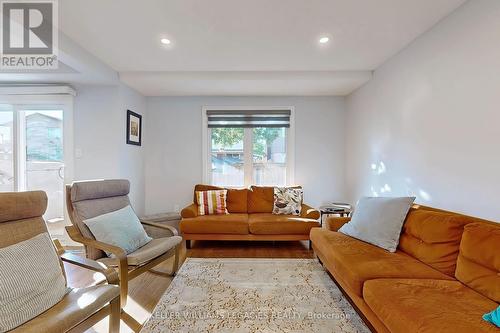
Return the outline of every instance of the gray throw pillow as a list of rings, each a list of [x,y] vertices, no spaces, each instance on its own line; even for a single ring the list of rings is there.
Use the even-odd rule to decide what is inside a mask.
[[[416,197],[365,197],[360,199],[353,214],[351,221],[340,228],[339,232],[375,245],[391,252],[395,252],[399,243],[400,235],[405,218]]]
[[[51,239],[48,233],[42,233],[32,238],[0,249],[0,332],[6,332],[34,318],[47,310],[63,299],[65,295],[69,290],[66,285],[66,281]]]
[[[150,242],[153,239],[148,236],[138,218],[130,205],[128,205],[121,209],[92,218],[83,221],[89,228],[96,240],[109,244],[117,246],[125,250],[127,254],[131,253]],[[112,257],[112,253],[107,253],[108,256]]]

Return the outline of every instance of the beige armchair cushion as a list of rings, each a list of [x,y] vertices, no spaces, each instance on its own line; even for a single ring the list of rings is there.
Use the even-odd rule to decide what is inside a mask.
[[[65,278],[52,242],[48,233],[44,232],[32,238],[0,249],[0,333],[13,329],[39,315],[60,301],[68,291]]]
[[[69,198],[74,209],[72,221],[77,227],[85,238],[96,239],[87,226],[82,221],[124,208],[130,204],[128,196],[130,185],[129,180],[117,179],[111,180],[104,180],[74,182],[70,187]],[[87,255],[89,258],[96,259],[106,256],[104,252],[94,248],[86,247]]]
[[[128,265],[138,266],[142,264],[146,263],[155,258],[167,252],[175,247],[182,242],[182,237],[178,236],[174,236],[170,237],[162,238],[157,238],[152,240],[148,243],[134,252],[127,255],[127,259]],[[101,259],[96,260],[108,266],[117,266],[119,261],[115,258],[101,258]]]
[[[16,193],[1,193],[1,197],[0,222],[12,221],[25,219],[39,217],[45,213],[47,205],[47,197],[45,193],[41,191],[34,191],[30,192],[23,192],[23,196]]]
[[[111,179],[109,180],[98,180],[90,181],[74,182],[71,191],[71,201],[74,202],[110,197],[125,196],[129,194],[130,184],[128,180],[122,179]]]
[[[11,333],[20,333],[59,332],[65,332],[72,328],[78,323],[83,321],[102,308],[102,305],[112,300],[119,295],[119,287],[115,285],[100,285],[84,288],[74,289],[69,293],[58,303],[42,314],[11,331]]]

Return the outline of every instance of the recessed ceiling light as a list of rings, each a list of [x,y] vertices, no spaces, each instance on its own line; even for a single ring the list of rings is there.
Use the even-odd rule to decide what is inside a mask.
[[[319,43],[324,44],[328,43],[329,41],[329,37],[322,37],[319,39]]]
[[[166,38],[162,38],[160,41],[162,44],[167,45],[171,43],[171,42],[170,40]]]

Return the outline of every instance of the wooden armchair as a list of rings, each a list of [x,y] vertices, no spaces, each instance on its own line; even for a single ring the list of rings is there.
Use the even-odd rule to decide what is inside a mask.
[[[116,267],[118,271],[122,309],[126,304],[128,291],[128,281],[148,271],[158,274],[174,276],[178,268],[180,245],[182,237],[178,236],[177,230],[173,227],[152,222],[141,221],[147,233],[154,240],[132,253],[127,254],[123,248],[97,241],[83,221],[91,218],[123,208],[131,204],[128,197],[130,185],[129,180],[97,180],[76,182],[66,186],[66,199],[68,212],[73,225],[65,227],[71,239],[84,245],[87,258],[95,260],[109,267]],[[170,275],[153,270],[153,268],[168,259],[174,256],[173,268]],[[104,251],[111,253],[116,257],[113,258],[107,257]]]
[[[46,311],[10,331],[11,332],[83,332],[108,315],[110,316],[109,325],[109,332],[119,332],[120,318],[120,296],[118,284],[118,276],[116,272],[94,261],[65,253],[58,242],[57,251],[60,256],[59,262],[65,274],[63,261],[101,273],[106,277],[107,284],[75,289],[66,294],[62,300]],[[35,191],[37,192],[0,193],[0,249],[32,238],[42,233],[48,233],[43,216],[47,206],[47,197],[44,191]],[[81,299],[92,300],[82,304]]]

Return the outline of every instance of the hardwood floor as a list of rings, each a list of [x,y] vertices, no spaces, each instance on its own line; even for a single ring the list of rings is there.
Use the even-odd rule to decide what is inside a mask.
[[[184,242],[181,250],[180,263],[184,262],[187,257],[206,258],[314,258],[314,252],[308,249],[308,241],[273,242],[203,241],[192,241],[192,249],[186,250]],[[129,295],[125,311],[141,324],[147,320],[159,300],[170,284],[172,279],[148,272],[131,281],[129,285]],[[103,281],[103,276],[72,265],[65,264],[69,287],[80,288]],[[87,332],[107,332],[107,319],[104,319]],[[170,260],[157,267],[157,270],[169,272],[173,262]],[[120,332],[132,332],[132,330],[122,322]]]

